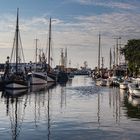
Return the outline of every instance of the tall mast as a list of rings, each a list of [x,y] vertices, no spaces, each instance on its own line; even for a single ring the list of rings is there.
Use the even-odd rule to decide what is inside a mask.
[[[65,62],[64,57],[63,49],[61,49],[61,66],[65,66]]]
[[[67,68],[67,48],[65,48],[65,68]]]
[[[120,38],[116,38],[116,65],[118,65],[118,39]]]
[[[101,42],[101,36],[99,32],[99,43],[98,56],[98,68],[100,71],[100,49],[101,45],[100,40]]]
[[[118,37],[113,39],[116,39],[116,65],[118,65],[119,61],[118,63],[119,59],[119,50],[118,46],[119,48],[118,40],[122,38],[120,37]]]
[[[35,49],[35,71],[36,69],[37,65],[36,67],[37,63],[37,51],[38,39],[35,39],[36,48]]]
[[[119,66],[121,62],[121,52],[120,54],[121,48],[121,44],[122,46],[121,42],[121,38],[120,36],[119,48],[118,52],[119,56],[118,55],[119,59],[118,62],[119,60]]]
[[[49,71],[50,69],[50,53],[51,41],[51,19],[50,17],[49,30],[49,44],[48,57],[48,61]]]
[[[19,41],[18,43],[19,37],[18,39],[19,35],[19,19],[18,18],[19,8],[17,8],[17,16],[16,29],[16,72],[17,74],[18,66],[18,49]]]
[[[115,46],[114,45],[113,57],[114,61],[113,62],[114,67],[116,64],[115,58],[116,58]]]
[[[111,47],[110,49],[110,69],[111,71],[112,63],[112,56]]]
[[[103,67],[101,67],[103,70],[104,66],[104,57],[102,57],[102,62],[101,66]]]

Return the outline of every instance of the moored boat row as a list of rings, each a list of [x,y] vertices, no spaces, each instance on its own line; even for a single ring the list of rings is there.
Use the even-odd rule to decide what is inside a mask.
[[[33,64],[31,62],[28,66],[25,62],[21,40],[20,36],[19,27],[19,9],[17,9],[17,16],[15,33],[11,57],[8,56],[7,59],[4,69],[4,71],[0,76],[1,88],[3,88],[5,90],[27,90],[29,89],[31,85],[46,85],[46,84],[58,82],[58,77],[60,82],[61,82],[61,78],[62,80],[60,73],[56,73],[50,66],[50,53],[49,51],[48,58],[48,64],[46,63],[46,59],[44,53],[42,53],[42,55],[41,62],[37,63],[37,61]],[[49,35],[51,35],[51,20],[50,18],[49,31]],[[36,60],[37,60],[37,38],[36,40]],[[49,48],[51,44],[51,36],[49,36]],[[16,94],[18,92],[13,92],[13,94]],[[66,76],[68,75],[66,74],[65,74]]]

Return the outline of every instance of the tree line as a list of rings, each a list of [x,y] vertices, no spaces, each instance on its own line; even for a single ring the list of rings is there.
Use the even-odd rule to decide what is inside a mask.
[[[122,48],[121,49],[121,53],[123,54],[128,65],[128,71],[130,75],[137,77],[139,74],[140,76],[140,39],[130,39],[132,40],[128,40],[127,44]]]

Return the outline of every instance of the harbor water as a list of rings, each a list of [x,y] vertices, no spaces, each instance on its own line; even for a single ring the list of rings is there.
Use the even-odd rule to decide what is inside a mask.
[[[129,97],[127,91],[121,90],[115,87],[104,87],[96,86],[94,82],[91,77],[85,76],[75,76],[73,79],[68,81],[66,85],[51,85],[47,87],[41,86],[34,86],[28,91],[17,96],[12,97],[8,95],[6,91],[1,91],[0,106],[0,140],[92,140],[96,139],[101,140],[140,140],[140,98],[135,98]]]

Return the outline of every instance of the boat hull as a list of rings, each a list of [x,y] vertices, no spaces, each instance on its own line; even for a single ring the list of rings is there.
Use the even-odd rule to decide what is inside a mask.
[[[16,90],[21,89],[28,89],[29,86],[28,81],[19,81],[14,80],[10,81],[6,81],[4,84],[5,86],[4,85],[5,89],[18,89]]]
[[[137,85],[135,84],[130,84],[128,85],[129,91],[129,93],[133,96],[140,97],[140,88],[135,86]]]
[[[47,84],[47,73],[41,73],[43,72],[39,73],[40,72],[36,73],[32,73],[30,76],[30,84],[32,85],[36,85]]]
[[[107,80],[105,79],[96,79],[96,85],[99,86],[106,86],[107,84]]]
[[[57,75],[52,73],[47,73],[47,82],[56,82],[57,80]]]
[[[126,90],[128,87],[129,86],[125,83],[120,83],[120,89],[122,89]]]
[[[133,90],[133,95],[139,97],[140,97],[140,89],[138,88]]]

